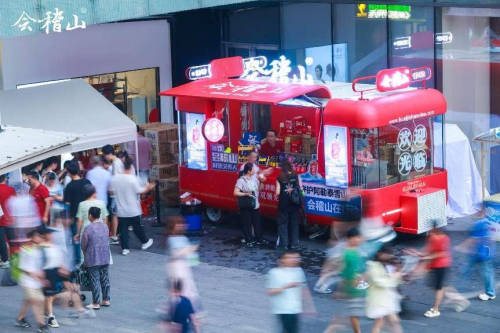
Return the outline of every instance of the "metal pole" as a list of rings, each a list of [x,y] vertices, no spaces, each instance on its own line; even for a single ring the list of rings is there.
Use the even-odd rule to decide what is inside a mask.
[[[160,193],[158,181],[156,181],[155,194],[156,213],[157,221],[156,225],[161,226],[162,224],[161,220],[160,201]]]

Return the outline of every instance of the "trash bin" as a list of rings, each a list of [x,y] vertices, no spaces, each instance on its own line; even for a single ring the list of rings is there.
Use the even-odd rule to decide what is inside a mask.
[[[203,207],[200,203],[196,205],[181,205],[180,207],[180,211],[183,216],[184,217],[187,224],[187,229],[188,231],[192,231],[201,229],[202,223],[202,219]]]

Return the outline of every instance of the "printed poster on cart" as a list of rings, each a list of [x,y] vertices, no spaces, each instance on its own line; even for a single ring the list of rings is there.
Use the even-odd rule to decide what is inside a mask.
[[[348,188],[342,188],[330,187],[325,185],[325,179],[317,171],[317,163],[314,159],[309,165],[308,170],[305,174],[300,175],[304,191],[304,204],[306,213],[316,215],[332,217],[345,221],[355,221],[361,219],[361,197],[358,195],[351,195]]]
[[[201,114],[191,113],[187,113],[186,116],[187,142],[187,167],[191,169],[203,170],[207,170],[207,160],[206,141],[202,134],[202,126],[205,119],[205,115]]]
[[[334,126],[324,126],[324,145],[325,167],[325,182],[327,186],[346,188],[348,187],[348,163],[347,140],[347,128]]]
[[[238,170],[238,154],[230,153],[225,153],[224,145],[220,144],[211,144],[211,169],[220,171],[237,172]]]

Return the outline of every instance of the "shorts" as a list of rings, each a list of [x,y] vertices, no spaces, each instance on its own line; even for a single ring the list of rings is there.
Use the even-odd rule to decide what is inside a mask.
[[[448,272],[448,268],[446,267],[442,267],[440,268],[435,268],[431,269],[430,273],[431,275],[430,286],[435,290],[439,290],[443,289],[447,276]]]
[[[24,297],[25,300],[30,301],[44,301],[45,298],[43,293],[41,289],[36,289],[22,286],[23,293]]]
[[[51,269],[45,270],[47,280],[50,282],[50,286],[42,289],[45,296],[52,296],[61,293],[63,288],[63,281],[61,277],[58,273],[58,268],[53,268],[55,269]]]
[[[114,197],[111,197],[110,200],[110,210],[108,210],[112,213],[110,214],[116,215],[117,209],[117,207]]]

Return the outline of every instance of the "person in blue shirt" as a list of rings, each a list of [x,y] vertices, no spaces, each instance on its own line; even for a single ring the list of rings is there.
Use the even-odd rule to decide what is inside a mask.
[[[171,298],[172,305],[170,321],[174,332],[185,333],[197,333],[201,332],[200,326],[196,318],[194,309],[192,304],[190,300],[182,295],[182,281],[177,279],[172,282]]]

